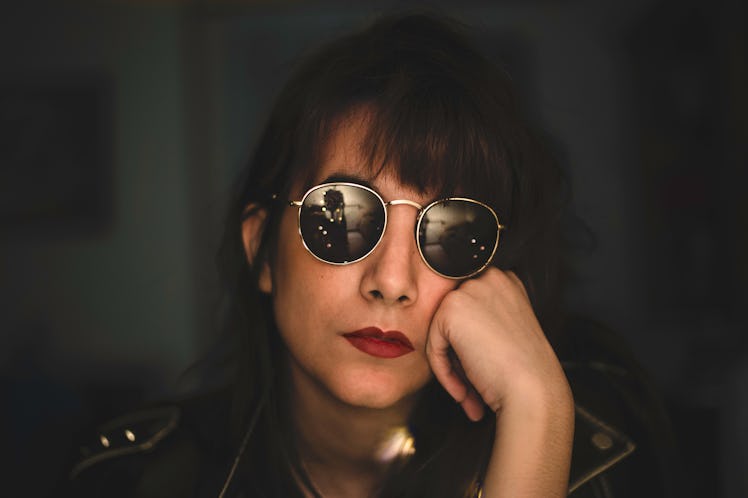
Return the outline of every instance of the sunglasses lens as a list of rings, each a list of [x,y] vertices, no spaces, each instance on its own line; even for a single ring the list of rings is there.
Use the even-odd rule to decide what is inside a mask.
[[[356,261],[367,255],[376,245],[381,237],[385,221],[385,211],[380,199],[372,192],[362,187],[347,185],[326,184],[318,187],[310,191],[305,198],[300,210],[300,228],[302,237],[308,249],[318,258],[329,263],[341,264]]]
[[[499,232],[497,218],[489,208],[478,203],[467,200],[452,199],[438,202],[427,208],[423,215],[418,232],[419,244],[425,260],[437,272],[449,277],[457,278],[469,276],[483,268],[491,259],[497,246]]]

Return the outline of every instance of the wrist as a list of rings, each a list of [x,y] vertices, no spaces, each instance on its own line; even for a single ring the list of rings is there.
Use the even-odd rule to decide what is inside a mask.
[[[548,376],[544,378],[537,378],[513,379],[512,389],[507,391],[497,405],[492,407],[497,418],[514,414],[521,415],[546,413],[555,417],[574,418],[574,402],[572,392],[565,375],[561,371],[560,375]]]
[[[535,389],[518,396],[507,398],[496,415],[497,421],[493,450],[486,476],[483,497],[489,498],[506,496],[560,498],[566,495],[574,429],[574,405],[568,382],[545,384],[549,389]]]

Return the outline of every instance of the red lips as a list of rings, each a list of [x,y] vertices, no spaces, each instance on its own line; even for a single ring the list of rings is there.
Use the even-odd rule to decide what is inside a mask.
[[[402,333],[398,331],[383,331],[376,327],[369,327],[352,332],[343,335],[352,345],[361,351],[370,355],[381,358],[396,358],[414,351],[414,347],[407,337]]]

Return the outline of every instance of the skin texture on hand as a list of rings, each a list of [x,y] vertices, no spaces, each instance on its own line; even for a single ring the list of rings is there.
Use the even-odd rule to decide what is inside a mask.
[[[573,399],[563,371],[535,316],[524,286],[514,273],[490,268],[477,278],[468,280],[444,297],[431,322],[426,351],[434,375],[454,399],[459,402],[470,420],[480,420],[487,406],[497,417],[496,437],[484,485],[484,498],[505,496],[542,497],[565,496],[573,433]]]

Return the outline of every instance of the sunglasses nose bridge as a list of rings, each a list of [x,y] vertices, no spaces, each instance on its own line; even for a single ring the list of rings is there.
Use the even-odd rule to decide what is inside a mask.
[[[404,205],[413,207],[417,210],[416,219],[417,224],[420,217],[423,212],[423,206],[417,202],[407,199],[395,199],[385,202],[384,201],[385,210],[386,212],[388,207],[393,206]],[[417,237],[416,239],[416,244],[418,244]]]
[[[417,211],[416,219],[418,219],[423,211],[423,206],[420,204],[414,201],[406,199],[396,199],[384,202],[385,212],[389,206],[394,206],[403,205],[410,206],[416,209]]]
[[[411,206],[415,208],[419,211],[423,210],[423,206],[413,201],[406,199],[395,199],[385,203],[386,208],[387,206],[406,205]]]

